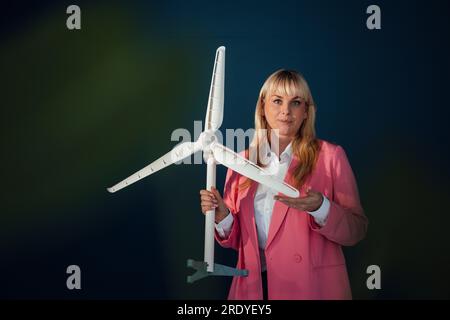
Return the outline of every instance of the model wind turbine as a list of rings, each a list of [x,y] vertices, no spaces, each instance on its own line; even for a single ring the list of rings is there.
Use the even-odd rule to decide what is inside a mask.
[[[172,164],[183,160],[198,151],[203,151],[204,160],[207,164],[206,187],[209,192],[216,184],[216,163],[220,163],[244,176],[284,194],[293,197],[299,197],[298,190],[281,180],[270,175],[263,169],[233,151],[218,143],[215,133],[221,126],[223,118],[225,65],[225,46],[217,48],[205,120],[205,128],[196,142],[185,142],[174,147],[171,151],[142,169],[107,190],[113,193]],[[188,267],[198,270],[192,275],[187,277],[187,281],[191,283],[204,277],[213,275],[230,276],[248,276],[248,271],[234,268],[214,263],[214,237],[215,209],[205,213],[205,230],[204,261],[195,261],[190,258],[187,262]]]

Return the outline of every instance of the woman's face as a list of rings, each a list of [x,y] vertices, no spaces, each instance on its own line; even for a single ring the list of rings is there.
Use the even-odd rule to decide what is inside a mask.
[[[277,94],[271,94],[264,99],[264,115],[271,129],[279,129],[279,134],[280,138],[289,138],[293,139],[296,135],[307,115],[307,107],[305,101],[297,96],[289,96]]]

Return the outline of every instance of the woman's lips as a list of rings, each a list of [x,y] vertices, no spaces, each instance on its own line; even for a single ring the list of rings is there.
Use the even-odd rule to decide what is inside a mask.
[[[292,122],[292,120],[276,120],[279,122],[285,124],[291,124]]]

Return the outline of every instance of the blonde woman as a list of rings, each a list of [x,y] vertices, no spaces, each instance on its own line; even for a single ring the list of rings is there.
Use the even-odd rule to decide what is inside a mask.
[[[267,162],[260,158],[260,152],[256,152],[258,164],[275,169],[273,173],[300,189],[300,198],[292,198],[279,194],[230,170],[227,174],[223,196],[215,189],[211,192],[200,190],[202,213],[215,208],[216,240],[224,247],[238,250],[237,268],[250,270],[248,277],[234,277],[228,299],[352,299],[345,261],[341,246],[352,246],[365,237],[368,221],[360,203],[356,181],[345,152],[341,146],[316,138],[315,131],[315,121],[316,107],[307,82],[299,73],[289,70],[279,70],[268,77],[261,89],[256,106],[255,119],[256,133],[251,145],[259,150],[266,144],[280,146],[273,148]],[[248,149],[244,155],[250,156]]]

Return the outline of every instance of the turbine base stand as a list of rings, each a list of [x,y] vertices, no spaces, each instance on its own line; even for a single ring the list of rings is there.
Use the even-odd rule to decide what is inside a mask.
[[[248,270],[244,269],[239,269],[219,264],[214,263],[214,272],[207,272],[207,263],[203,261],[195,261],[192,259],[187,259],[187,267],[194,268],[192,269],[198,270],[194,274],[187,277],[187,282],[190,283],[194,283],[194,282],[209,276],[248,276]]]

